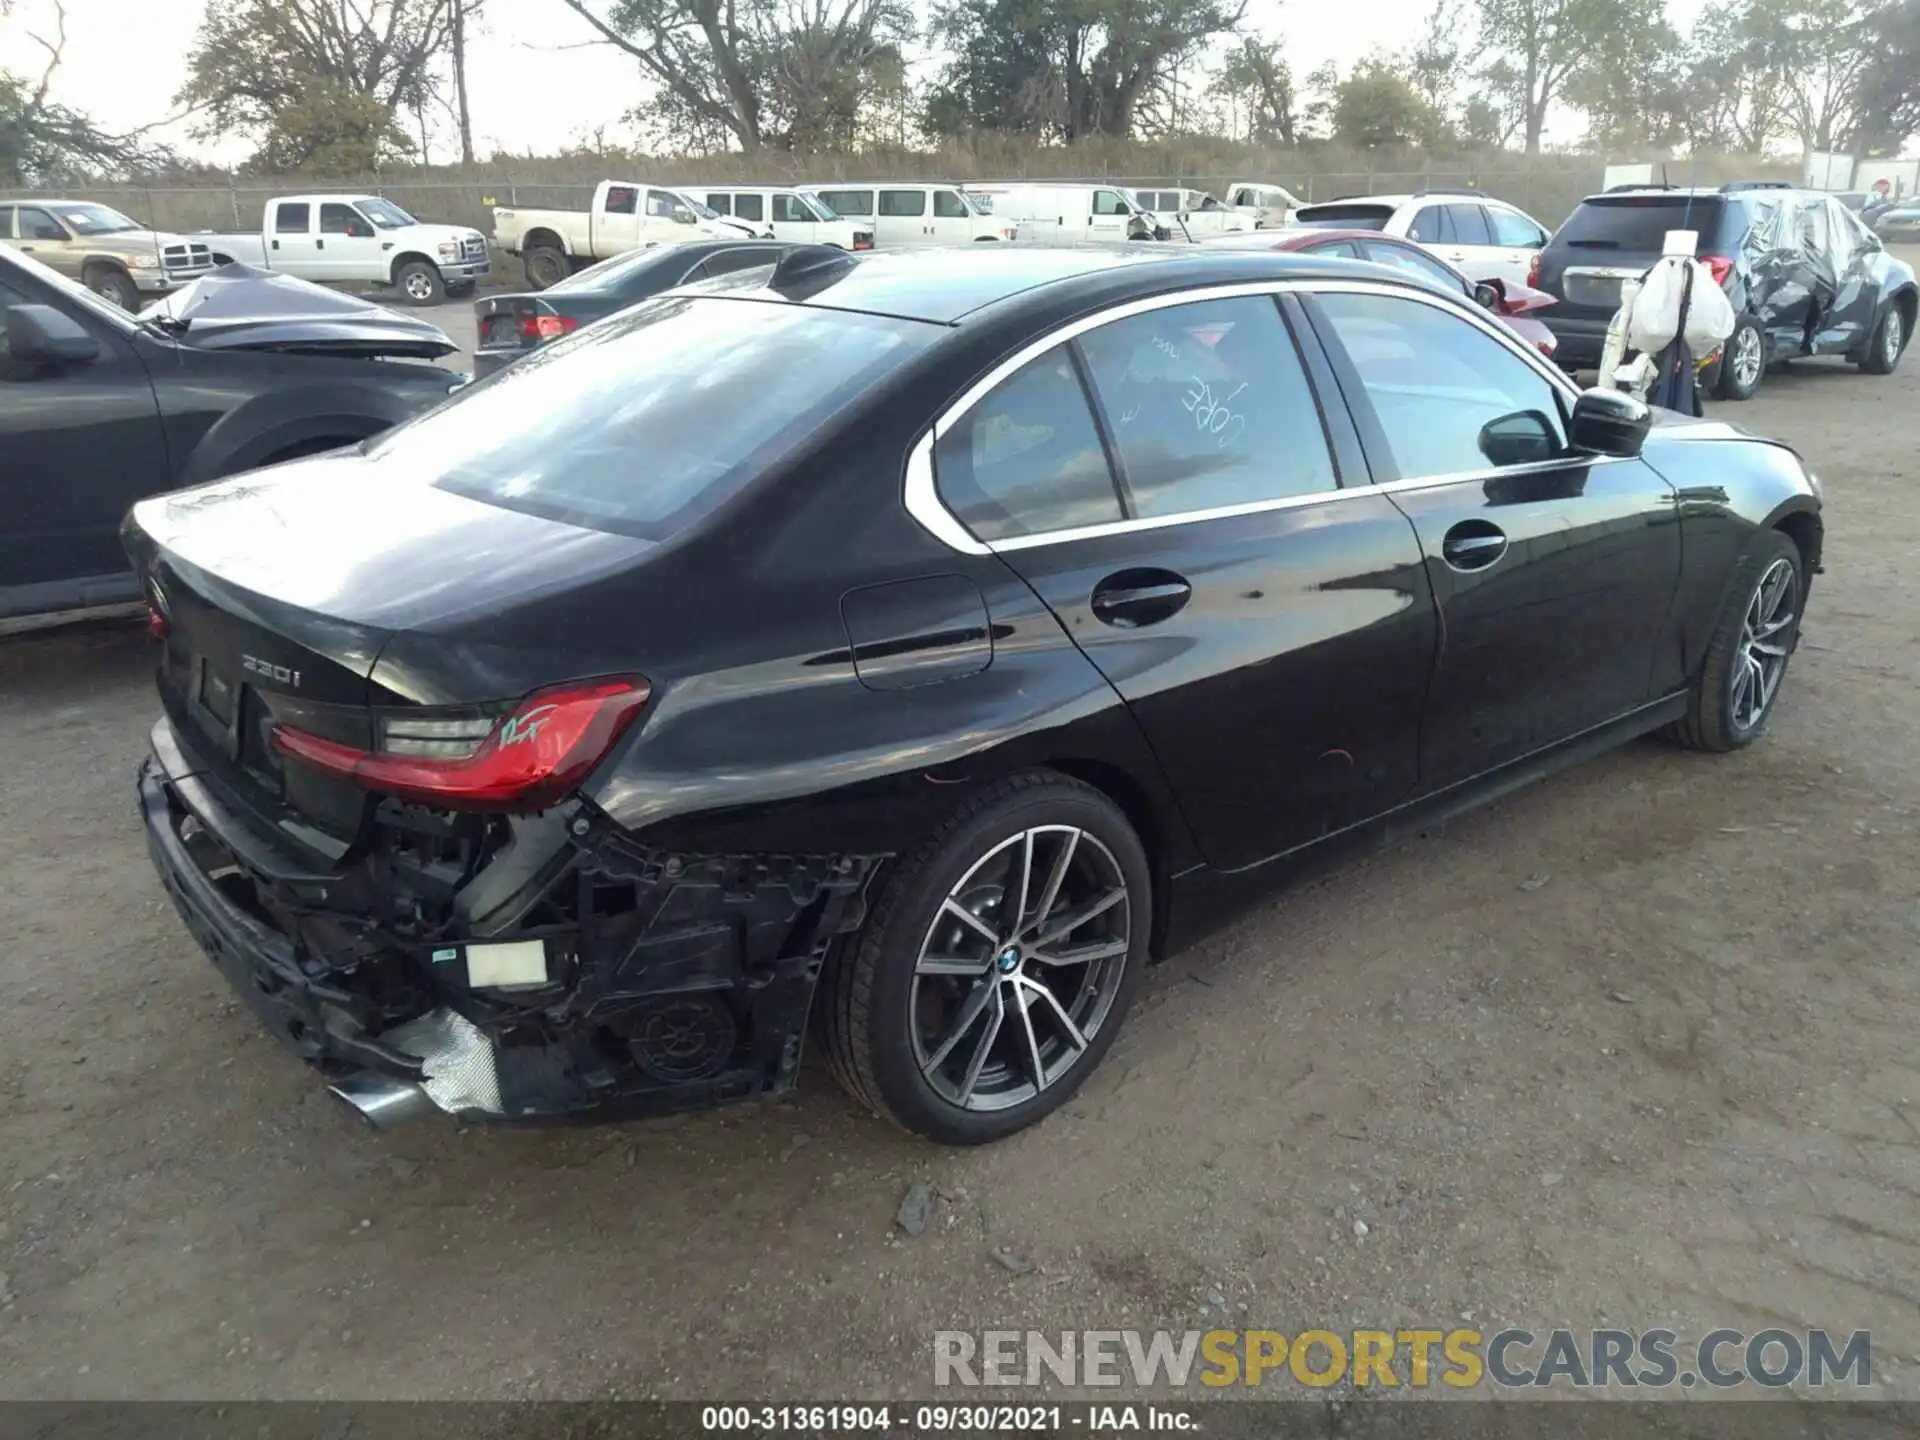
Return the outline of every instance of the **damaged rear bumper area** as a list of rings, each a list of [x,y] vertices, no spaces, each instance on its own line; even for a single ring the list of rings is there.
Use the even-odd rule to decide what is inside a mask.
[[[382,819],[330,869],[316,869],[239,817],[163,719],[138,774],[138,797],[151,854],[164,887],[202,950],[281,1042],[324,1075],[331,1091],[380,1128],[437,1111],[483,1120],[609,1118],[687,1110],[790,1089],[795,1082],[814,983],[832,942],[863,923],[867,883],[882,857],[666,854],[639,844],[585,809],[488,824],[487,837],[436,895],[417,856]],[[484,904],[485,926],[470,923]]]

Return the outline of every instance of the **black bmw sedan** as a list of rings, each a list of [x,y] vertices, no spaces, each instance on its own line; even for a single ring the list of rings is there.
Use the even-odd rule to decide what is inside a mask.
[[[141,503],[125,531],[154,607],[162,706],[138,789],[155,866],[197,941],[282,1040],[378,1123],[427,1109],[498,1119],[689,1108],[791,1088],[808,1038],[857,1098],[919,1134],[958,1144],[1006,1136],[1059,1106],[1111,1046],[1146,968],[1312,857],[1402,833],[1646,731],[1719,752],[1753,742],[1776,707],[1823,543],[1818,486],[1787,447],[1573,384],[1468,301],[1350,262],[1269,254],[1002,250],[857,257],[805,249],[766,270],[664,296],[547,348],[360,449]]]
[[[490,295],[474,301],[476,329],[475,376],[484,378],[524,354],[603,317],[673,288],[774,263],[795,246],[791,243],[768,240],[732,239],[700,241],[635,250],[597,263],[537,293]]]

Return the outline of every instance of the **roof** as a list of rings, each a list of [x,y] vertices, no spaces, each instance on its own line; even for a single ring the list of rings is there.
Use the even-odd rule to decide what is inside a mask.
[[[1274,251],[1223,251],[1201,246],[1137,243],[1105,246],[1059,247],[997,245],[846,255],[786,292],[760,292],[770,298],[950,325],[997,304],[1076,280],[1111,278],[1118,289],[1134,277],[1141,294],[1177,284],[1204,285],[1275,278],[1282,275],[1380,278],[1379,268],[1359,262]]]

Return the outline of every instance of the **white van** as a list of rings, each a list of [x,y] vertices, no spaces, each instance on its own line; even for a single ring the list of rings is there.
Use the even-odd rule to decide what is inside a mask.
[[[815,197],[839,216],[860,225],[872,225],[874,246],[879,249],[924,247],[1014,239],[1013,226],[1002,223],[954,183],[893,182],[887,183],[831,182],[799,186],[800,191]]]
[[[1255,182],[1233,182],[1227,187],[1226,202],[1228,207],[1253,218],[1256,229],[1283,227],[1290,223],[1292,212],[1306,204],[1283,186]]]
[[[1157,226],[1173,232],[1174,238],[1200,239],[1224,234],[1251,231],[1255,226],[1253,218],[1223,205],[1210,193],[1193,189],[1179,188],[1147,190],[1137,188],[1129,191],[1137,203],[1152,214]]]
[[[872,250],[875,242],[871,224],[842,219],[817,198],[790,187],[739,185],[685,185],[690,195],[722,215],[752,224],[759,233],[783,241],[832,245],[848,251]]]
[[[1155,238],[1159,231],[1152,216],[1122,187],[1116,185],[1016,182],[968,183],[967,195],[988,205],[996,221],[1013,223],[1020,241],[1071,245]]]

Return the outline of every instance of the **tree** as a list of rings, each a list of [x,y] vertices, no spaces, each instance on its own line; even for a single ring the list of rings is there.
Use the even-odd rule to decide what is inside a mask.
[[[1705,8],[1697,21],[1688,48],[1687,79],[1690,143],[1697,148],[1714,148],[1759,153],[1779,127],[1784,112],[1786,77],[1752,22],[1747,0],[1722,0]]]
[[[887,75],[890,59],[913,34],[913,15],[905,0],[612,0],[564,0],[609,44],[633,57],[656,87],[653,100],[637,117],[649,121],[672,142],[694,149],[738,148],[750,156],[768,144],[806,151],[853,132],[862,98]]]
[[[1741,24],[1756,52],[1783,80],[1782,107],[1785,119],[1805,149],[1828,151],[1849,147],[1864,118],[1860,112],[1861,82],[1869,64],[1869,12],[1853,0],[1770,0],[1746,5]]]
[[[1068,141],[1097,135],[1131,137],[1142,102],[1180,61],[1196,56],[1207,41],[1238,29],[1247,0],[957,0],[938,15],[936,32],[953,52],[929,102],[928,124],[937,133],[952,135],[973,128],[1035,134]]]
[[[333,167],[353,161],[370,165],[412,148],[398,117],[423,112],[437,93],[440,65],[451,49],[456,12],[463,23],[479,9],[479,0],[467,0],[457,13],[452,0],[208,0],[176,101],[197,111],[201,138],[239,134],[253,139],[260,146],[255,163],[266,168]]]
[[[1898,0],[1868,15],[1861,37],[1868,59],[1857,80],[1859,123],[1856,144],[1861,153],[1873,156],[1894,155],[1920,130],[1920,0]]]
[[[1461,60],[1470,42],[1463,0],[1435,0],[1424,21],[1420,37],[1407,53],[1405,66],[1408,82],[1428,107],[1437,115],[1444,116],[1452,107]]]
[[[66,11],[60,0],[54,0],[53,39],[34,33],[25,37],[47,54],[39,75],[31,80],[0,69],[0,185],[15,187],[38,186],[105,170],[115,171],[163,158],[154,148],[143,143],[138,132],[128,136],[113,136],[96,127],[85,114],[50,99],[54,78],[64,58],[67,41]],[[0,0],[0,20],[9,17],[12,7],[8,0]]]
[[[1627,0],[1620,18],[1568,78],[1562,99],[1587,113],[1590,139],[1603,148],[1673,147],[1691,140],[1693,99],[1683,43],[1665,17],[1663,0]]]
[[[1546,117],[1565,84],[1589,55],[1605,46],[1611,29],[1627,22],[1623,0],[1478,0],[1482,36],[1508,63],[1497,78],[1491,68],[1484,77],[1489,89],[1517,110],[1527,154],[1538,154]]]
[[[1211,84],[1210,93],[1233,107],[1237,115],[1244,117],[1244,135],[1251,143],[1276,142],[1290,147],[1296,143],[1295,95],[1290,67],[1280,42],[1245,37],[1230,50]]]
[[[1376,57],[1361,61],[1346,78],[1334,87],[1330,120],[1335,140],[1356,147],[1383,145],[1404,146],[1415,144],[1431,131],[1432,112],[1408,80],[1389,63]]]

